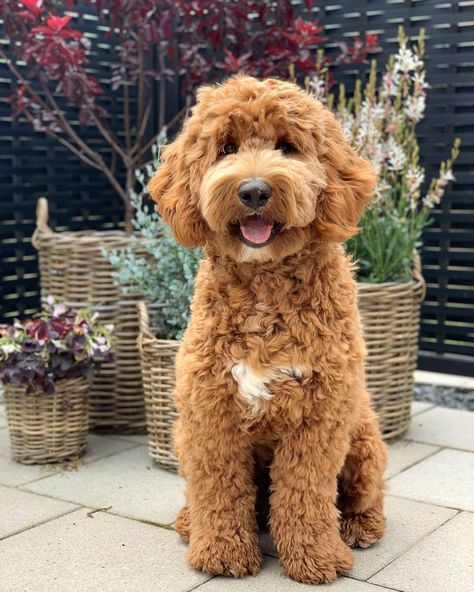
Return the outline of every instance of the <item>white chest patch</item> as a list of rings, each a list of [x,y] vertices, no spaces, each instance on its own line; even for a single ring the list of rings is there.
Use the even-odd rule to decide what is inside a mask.
[[[269,371],[265,374],[256,374],[245,362],[241,361],[232,367],[232,374],[238,385],[240,394],[247,402],[254,413],[259,411],[261,401],[270,400],[272,396],[267,387],[270,382],[277,377],[279,373],[295,378],[300,378],[304,373],[305,367],[285,368],[279,368]]]

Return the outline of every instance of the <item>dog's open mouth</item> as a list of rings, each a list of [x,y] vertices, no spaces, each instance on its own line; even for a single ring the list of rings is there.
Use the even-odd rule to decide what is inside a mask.
[[[263,217],[257,214],[254,214],[238,220],[239,237],[242,242],[248,246],[255,248],[260,248],[269,244],[281,230],[282,226],[280,223]]]

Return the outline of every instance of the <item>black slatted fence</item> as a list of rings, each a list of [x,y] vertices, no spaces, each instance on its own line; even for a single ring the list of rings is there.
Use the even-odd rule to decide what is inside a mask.
[[[421,159],[428,179],[437,174],[440,161],[448,157],[455,136],[462,139],[461,153],[455,165],[456,181],[449,187],[440,207],[434,211],[434,223],[424,231],[422,253],[423,273],[428,285],[427,296],[422,308],[420,368],[474,375],[474,1],[400,0],[350,0],[346,2],[320,2],[315,12],[330,34],[337,38],[373,33],[380,35],[384,52],[376,58],[381,62],[385,62],[389,53],[397,47],[397,29],[401,24],[413,40],[421,27],[426,28],[426,55],[427,77],[432,89],[428,90],[426,119],[418,127],[421,149]],[[336,68],[336,79],[345,81],[349,86],[367,68],[362,65]]]

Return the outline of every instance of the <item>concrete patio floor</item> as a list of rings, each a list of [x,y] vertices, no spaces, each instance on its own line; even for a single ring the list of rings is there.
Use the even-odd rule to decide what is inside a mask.
[[[182,592],[197,590],[201,592],[290,592],[311,588],[281,577],[275,550],[267,534],[261,536],[265,557],[264,568],[259,576],[242,580],[211,577],[190,569],[183,560],[186,547],[172,530],[172,523],[183,502],[183,487],[179,477],[159,469],[148,456],[145,436],[90,436],[88,452],[75,467],[53,466],[24,466],[11,461],[3,408],[0,404],[0,592]],[[473,592],[474,585],[474,413],[437,407],[414,402],[412,426],[405,438],[390,445],[389,492],[386,503],[388,526],[385,539],[368,550],[355,550],[355,566],[349,577],[339,579],[336,584],[316,588],[338,592],[379,592],[386,590],[409,592]]]

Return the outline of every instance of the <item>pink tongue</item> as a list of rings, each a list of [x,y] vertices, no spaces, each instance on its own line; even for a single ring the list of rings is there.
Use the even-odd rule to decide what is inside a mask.
[[[240,221],[240,227],[242,235],[250,242],[257,244],[264,244],[269,238],[273,227],[272,223],[258,216],[249,216]]]

